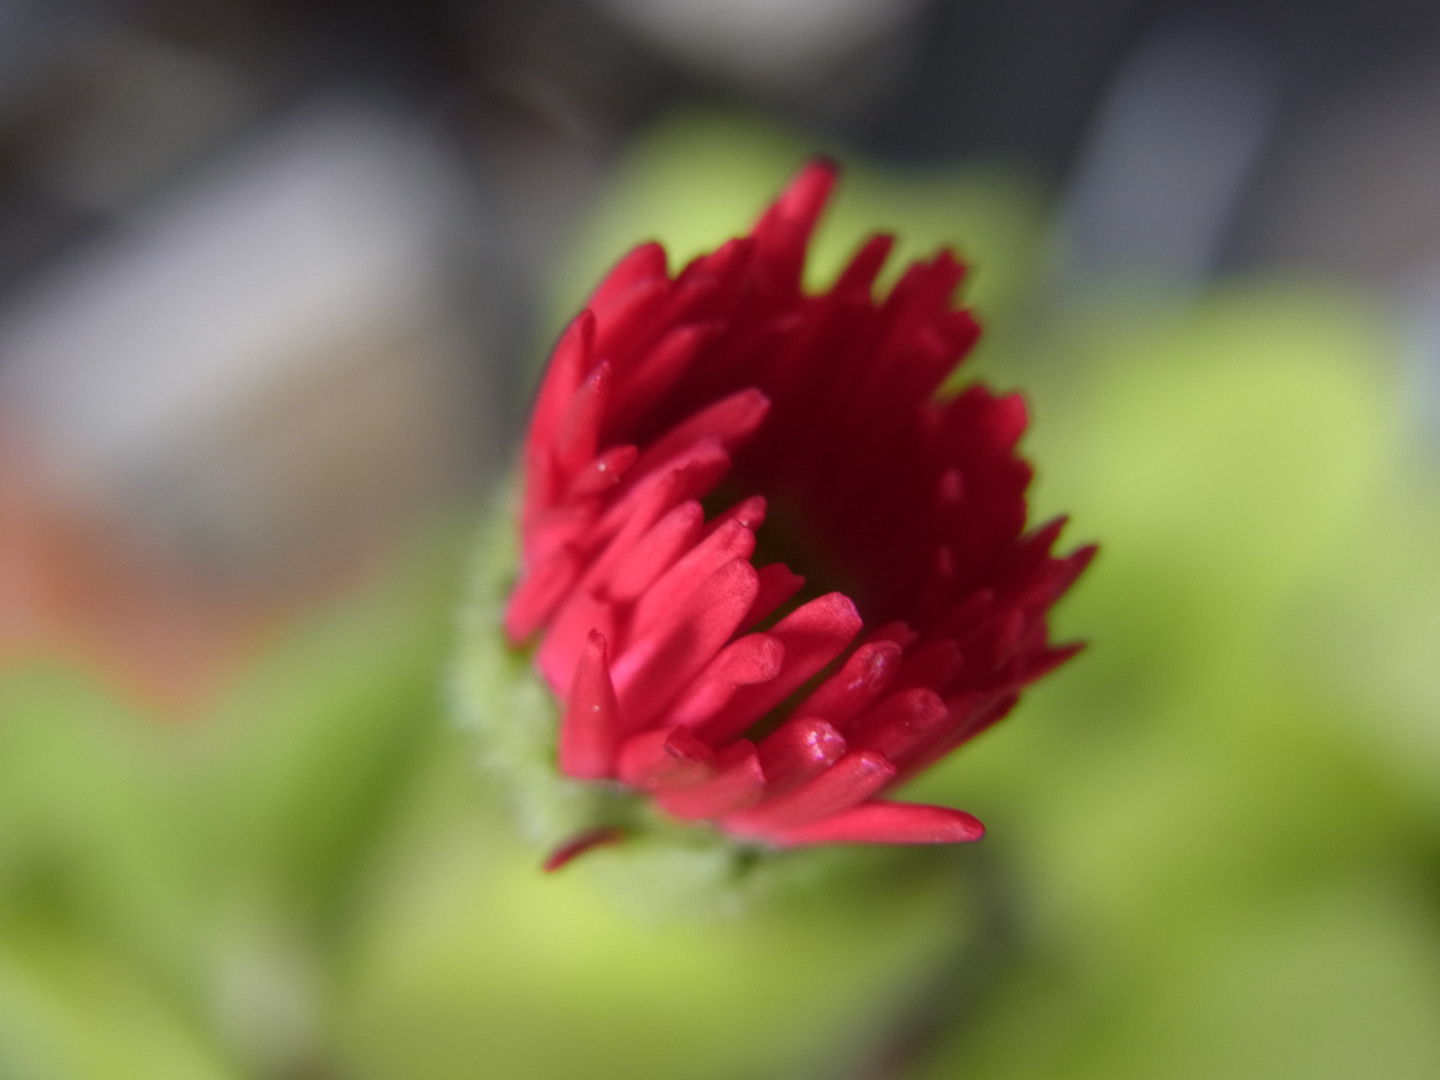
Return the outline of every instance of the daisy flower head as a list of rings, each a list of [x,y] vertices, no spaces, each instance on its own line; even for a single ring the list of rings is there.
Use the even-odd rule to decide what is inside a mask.
[[[1022,689],[1078,651],[1049,642],[1047,613],[1092,558],[1094,547],[1053,554],[1063,518],[1027,532],[1026,490],[1033,471],[1015,449],[1028,421],[1023,400],[973,383],[952,394],[940,390],[980,334],[973,314],[953,302],[966,268],[948,251],[909,267],[884,297],[875,286],[893,239],[879,234],[863,245],[827,292],[811,294],[801,284],[808,242],[837,177],[834,164],[816,160],[802,170],[751,231],[671,274],[660,244],[637,246],[614,267],[561,337],[541,384],[523,450],[519,574],[505,610],[504,631],[512,648],[533,650],[533,665],[560,703],[556,764],[566,777],[636,793],[669,819],[706,824],[743,844],[780,848],[836,843],[939,844],[978,840],[984,827],[963,810],[891,800],[886,795],[1008,714]],[[600,828],[589,841],[615,839]]]

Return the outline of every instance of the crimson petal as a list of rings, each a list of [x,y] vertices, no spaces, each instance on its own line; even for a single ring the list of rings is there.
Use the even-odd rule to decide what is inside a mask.
[[[819,776],[791,792],[767,799],[751,810],[728,816],[724,820],[725,827],[738,835],[763,839],[780,831],[821,819],[856,805],[882,789],[896,774],[896,767],[881,754],[869,749],[846,755]]]
[[[601,633],[592,630],[579,656],[561,724],[559,743],[559,761],[562,773],[581,779],[600,779],[611,775],[615,766],[619,737],[619,710],[607,664],[607,641]]]
[[[785,847],[840,843],[857,844],[946,844],[978,841],[984,834],[984,826],[979,820],[964,811],[944,807],[874,800],[837,813],[825,819],[772,832],[767,839],[776,846]]]
[[[656,798],[656,804],[672,816],[692,820],[709,819],[740,811],[752,805],[763,796],[765,780],[754,744],[746,740],[736,740],[717,757],[718,772],[712,778],[683,790],[660,793]]]
[[[775,625],[769,633],[784,645],[785,655],[782,671],[770,682],[741,688],[718,714],[701,726],[701,736],[714,743],[724,742],[742,733],[763,715],[776,706],[840,654],[860,630],[862,622],[852,600],[840,593],[830,593],[802,606]]]

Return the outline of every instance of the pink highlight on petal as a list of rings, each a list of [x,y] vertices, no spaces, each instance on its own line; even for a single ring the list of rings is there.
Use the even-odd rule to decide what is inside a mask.
[[[664,308],[671,290],[671,283],[664,277],[638,284],[618,298],[614,304],[603,310],[595,310],[597,320],[594,351],[596,356],[605,359],[630,356],[647,345],[654,336],[657,320]]]
[[[693,414],[660,437],[640,458],[638,471],[644,471],[684,451],[693,443],[703,440],[713,440],[732,453],[747,441],[763,423],[770,409],[769,399],[757,389],[749,388],[731,395]]]
[[[580,586],[587,588],[600,588],[614,570],[633,553],[635,546],[653,525],[676,506],[706,493],[728,467],[728,456],[712,446],[696,447],[696,456],[673,470],[660,474],[617,502],[629,512],[620,517],[613,507],[592,531],[592,536],[605,534],[609,524],[616,530],[580,580]],[[704,452],[714,448],[721,457],[709,458]]]
[[[618,484],[637,458],[638,450],[634,445],[620,445],[612,448],[594,458],[574,474],[565,495],[567,500],[581,499],[605,493]]]
[[[775,625],[767,632],[780,641],[786,651],[781,673],[767,683],[740,688],[726,707],[699,728],[702,737],[717,744],[738,736],[838,656],[861,629],[862,622],[852,600],[840,593],[830,593],[802,606]]]
[[[696,545],[649,587],[636,603],[631,632],[637,636],[645,635],[657,621],[670,618],[670,613],[722,565],[736,559],[747,560],[755,547],[755,535],[738,522],[727,522],[724,526]],[[758,593],[758,575],[755,586]]]
[[[535,513],[526,523],[522,540],[521,562],[523,567],[532,568],[539,565],[565,546],[579,552],[588,547],[587,540],[599,517],[601,500],[594,498],[578,498]]]
[[[608,641],[615,640],[614,610],[609,604],[582,590],[572,594],[553,618],[536,654],[536,664],[551,686],[570,686],[577,662],[591,632],[598,630]]]
[[[984,836],[984,825],[965,811],[929,805],[872,800],[811,823],[774,831],[766,837],[774,846],[787,847],[840,843],[848,844],[925,845],[977,842]]]
[[[788,720],[759,744],[760,760],[770,794],[781,794],[808,782],[829,768],[844,755],[847,749],[846,739],[826,720],[815,716],[801,716]]]
[[[613,775],[619,741],[619,708],[608,670],[606,638],[597,631],[591,631],[576,663],[574,676],[561,723],[558,754],[561,772],[579,779],[600,779]]]
[[[723,819],[725,827],[739,835],[763,839],[778,832],[824,818],[856,805],[882,789],[896,775],[896,767],[877,751],[864,750],[848,754],[819,776],[791,792],[765,800],[753,809]]]
[[[685,553],[691,550],[700,538],[703,526],[703,512],[699,502],[691,500],[681,504],[670,511],[654,525],[619,558],[604,588],[608,596],[617,601],[632,601],[639,597]]]
[[[662,511],[681,501],[706,496],[730,469],[730,455],[717,440],[707,439],[686,448],[653,469],[646,466],[643,457],[632,466],[613,501],[596,525],[596,533],[606,537],[613,535],[642,506],[655,498],[657,489],[665,489],[669,501],[664,503]]]
[[[949,712],[946,703],[930,688],[913,688],[890,695],[860,717],[847,730],[847,736],[854,747],[877,750],[893,761],[910,752],[941,729],[947,723]]]
[[[672,816],[689,820],[700,820],[714,818],[746,809],[758,802],[765,791],[765,780],[755,746],[747,740],[738,740],[725,748],[717,757],[718,774],[709,779],[685,790],[660,793],[656,798],[657,805]]]
[[[697,726],[718,712],[733,696],[738,687],[766,682],[779,675],[784,657],[784,646],[779,640],[769,634],[757,633],[738,638],[722,650],[667,712],[664,723]]]
[[[714,322],[684,324],[666,333],[626,375],[617,398],[617,406],[611,419],[611,430],[625,430],[634,420],[659,399],[678,381],[706,344],[715,337],[720,327]]]
[[[628,730],[640,730],[652,722],[663,708],[702,672],[734,632],[756,592],[756,572],[744,558],[734,558],[717,569],[699,587],[678,599],[674,606],[655,615],[642,631],[634,630],[636,637],[611,668]]]
[[[823,717],[835,725],[843,725],[878,697],[899,672],[902,661],[902,648],[897,642],[882,639],[861,646],[854,651],[840,670],[826,680],[797,707],[796,714],[811,714]]]
[[[674,727],[647,731],[626,740],[619,749],[617,777],[630,786],[652,791],[667,791],[688,788],[711,778],[718,770],[713,751],[685,728]]]

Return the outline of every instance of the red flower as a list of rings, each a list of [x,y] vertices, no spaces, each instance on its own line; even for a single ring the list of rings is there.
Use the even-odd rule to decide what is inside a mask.
[[[872,291],[893,239],[878,235],[865,244],[828,293],[809,296],[800,287],[807,242],[836,177],[833,166],[819,161],[805,168],[751,232],[669,276],[662,247],[643,244],[620,261],[558,343],[539,394],[525,448],[521,578],[508,603],[505,632],[516,645],[538,634],[537,667],[564,704],[558,764],[572,778],[611,780],[648,793],[669,816],[712,822],[733,837],[779,847],[823,843],[944,843],[979,839],[984,826],[963,811],[878,798],[1005,716],[1023,686],[1065,661],[1079,647],[1048,644],[1046,613],[1094,555],[1088,546],[1062,559],[1050,553],[1063,519],[1024,535],[1030,466],[1013,449],[1027,422],[1023,401],[973,384],[952,398],[936,399],[937,390],[980,332],[969,312],[949,305],[965,270],[948,251],[911,266],[883,302]]]

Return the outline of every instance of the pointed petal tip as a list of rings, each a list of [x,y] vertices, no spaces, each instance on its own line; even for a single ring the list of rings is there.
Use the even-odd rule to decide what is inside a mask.
[[[558,753],[560,770],[567,775],[580,779],[604,779],[613,773],[619,748],[619,710],[609,668],[607,639],[598,629],[590,629],[580,650],[560,727]]]
[[[665,278],[668,274],[668,257],[663,245],[654,241],[638,244],[620,258],[593,292],[584,313],[594,317],[612,306],[629,291],[640,285]]]
[[[841,166],[836,158],[824,154],[815,154],[803,165],[791,180],[777,202],[787,214],[807,218],[819,211],[839,178]]]
[[[797,229],[803,247],[803,240],[814,226],[829,199],[830,194],[838,178],[839,166],[833,159],[817,156],[810,159],[794,176],[779,196],[764,213],[752,234],[763,246],[778,235]]]

